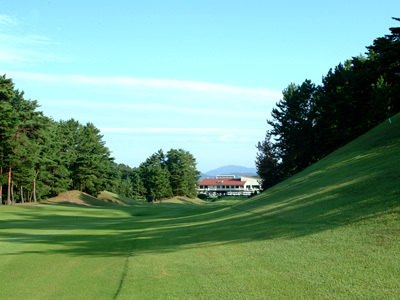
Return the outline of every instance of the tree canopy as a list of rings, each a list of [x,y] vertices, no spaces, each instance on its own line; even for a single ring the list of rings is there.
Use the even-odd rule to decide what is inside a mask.
[[[37,201],[37,197],[42,198],[56,195],[60,192],[72,189],[77,189],[95,195],[100,191],[109,187],[113,184],[112,164],[113,160],[108,149],[105,145],[99,130],[91,123],[83,125],[74,120],[57,122],[45,116],[38,110],[39,106],[37,100],[29,100],[24,98],[24,93],[15,89],[13,81],[4,75],[0,79],[0,204],[3,204],[4,195],[6,204],[15,204],[17,197],[21,202],[30,201]]]
[[[193,197],[197,194],[196,187],[200,173],[196,170],[196,160],[190,153],[182,149],[172,149],[165,154],[161,149],[149,157],[137,169],[121,164],[115,164],[99,130],[92,122],[84,125],[73,119],[57,122],[45,116],[38,110],[39,106],[37,101],[24,99],[24,93],[15,89],[13,81],[5,76],[0,77],[0,206],[4,202],[9,205],[18,202],[31,201],[57,195],[58,193],[72,189],[79,190],[95,196],[101,191],[106,189],[131,198],[144,198],[150,201],[154,201],[175,196],[186,196]]]
[[[300,86],[292,83],[283,91],[283,97],[276,105],[272,112],[272,119],[266,121],[272,128],[266,135],[265,140],[257,145],[258,151],[256,162],[258,173],[264,180],[264,189],[298,172],[377,125],[384,120],[400,111],[400,28],[390,28],[391,34],[375,39],[372,45],[367,48],[366,56],[354,57],[328,71],[327,75],[323,77],[322,84],[317,86],[307,79]]]

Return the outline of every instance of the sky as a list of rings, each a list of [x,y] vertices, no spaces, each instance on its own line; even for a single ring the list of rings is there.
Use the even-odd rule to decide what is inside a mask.
[[[3,2],[0,8],[0,74],[13,79],[16,89],[23,90],[27,99],[38,100],[41,112],[57,121],[74,119],[83,124],[91,122],[99,129],[116,162],[135,167],[161,148],[166,152],[171,148],[188,150],[196,159],[198,170],[205,172],[226,165],[254,167],[258,142],[264,140],[273,107],[282,97],[282,91],[291,83],[300,84],[308,78],[318,85],[329,70],[345,60],[364,53],[375,38],[389,34],[389,27],[399,27],[392,17],[400,17],[400,0],[331,1],[207,0],[92,1],[13,0]]]

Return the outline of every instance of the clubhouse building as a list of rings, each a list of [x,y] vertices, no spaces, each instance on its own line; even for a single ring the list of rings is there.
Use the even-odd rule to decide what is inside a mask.
[[[211,196],[220,196],[224,195],[231,196],[240,196],[244,195],[246,196],[250,195],[255,192],[260,193],[261,191],[261,178],[246,176],[241,176],[237,178],[233,175],[219,175],[214,179],[204,179],[199,183],[198,194],[205,194]]]

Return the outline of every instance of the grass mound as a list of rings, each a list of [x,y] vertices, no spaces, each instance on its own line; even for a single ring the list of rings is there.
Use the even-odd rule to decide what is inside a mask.
[[[134,205],[141,204],[145,203],[145,200],[135,200],[122,196],[116,194],[111,192],[106,191],[102,191],[97,197],[97,198],[106,202],[111,203],[118,205]]]
[[[0,206],[0,268],[3,278],[0,299],[235,299],[399,299],[400,292],[400,114],[368,133],[295,176],[259,195],[246,200],[223,200],[205,205],[193,205],[197,200],[177,199],[151,205],[116,205],[104,207],[70,205]],[[88,203],[101,200],[74,192],[64,194],[63,202],[70,197]],[[101,195],[111,201],[129,201],[110,193]]]
[[[190,198],[186,196],[175,196],[175,197],[168,199],[162,200],[161,203],[180,204],[205,204],[206,202],[200,199],[196,198]]]
[[[48,199],[41,203],[53,203],[74,205],[85,206],[108,206],[123,205],[121,206],[138,204],[144,202],[137,201],[106,191],[101,192],[98,197],[94,197],[88,194],[79,191],[73,190],[74,191],[61,192],[58,196]]]

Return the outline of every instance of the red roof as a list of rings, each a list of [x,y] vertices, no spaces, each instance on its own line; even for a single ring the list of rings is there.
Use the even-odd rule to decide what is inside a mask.
[[[219,179],[205,179],[200,182],[199,185],[204,186],[213,185],[213,186],[232,185],[245,185],[246,182],[239,179],[227,178],[223,178]]]

